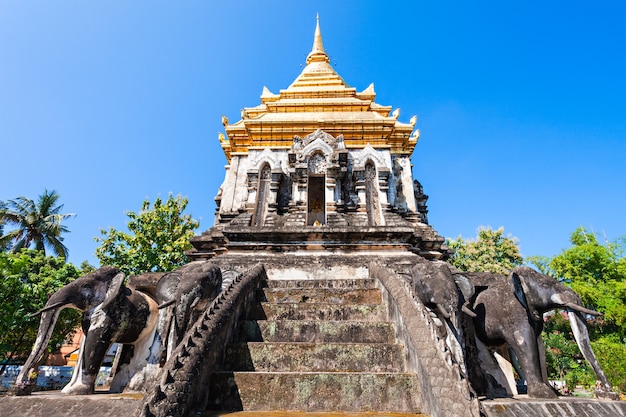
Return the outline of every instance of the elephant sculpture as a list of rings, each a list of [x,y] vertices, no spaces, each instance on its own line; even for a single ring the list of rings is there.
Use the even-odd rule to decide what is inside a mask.
[[[156,283],[156,298],[162,311],[163,320],[160,320],[158,332],[165,340],[164,346],[167,353],[165,357],[169,357],[174,348],[180,343],[190,323],[194,323],[210,301],[214,299],[221,289],[222,277],[220,269],[204,261],[196,261],[187,264],[172,272],[166,274]]]
[[[124,381],[127,391],[143,392],[154,381],[158,379],[161,367],[171,355],[172,351],[178,346],[189,327],[194,323],[207,306],[217,295],[221,289],[222,279],[221,270],[209,262],[203,261],[196,261],[187,264],[173,271],[166,273],[149,273],[131,277],[129,281],[146,292],[150,293],[158,304],[159,311],[157,324],[149,353],[145,358],[141,368],[135,368],[125,367],[115,373],[116,378],[121,371],[127,374],[119,380]],[[131,354],[133,350],[131,346],[123,345],[120,357],[124,358]],[[123,388],[111,384],[111,389],[118,389]]]
[[[52,295],[42,310],[34,315],[41,314],[40,324],[35,344],[18,377],[12,392],[17,395],[29,394],[32,386],[27,378],[37,367],[42,359],[61,310],[67,306],[83,312],[82,327],[84,334],[79,352],[78,362],[70,382],[61,390],[65,394],[88,394],[93,392],[95,382],[100,366],[109,347],[114,343],[122,344],[121,358],[113,368],[114,376],[110,386],[111,392],[119,392],[128,384],[132,377],[152,362],[160,363],[164,336],[157,330],[170,329],[168,321],[172,318],[166,312],[175,315],[177,320],[175,336],[172,343],[178,344],[188,324],[208,302],[214,298],[221,287],[220,269],[205,262],[196,262],[184,266],[169,274],[151,273],[129,279],[129,283],[125,285],[125,275],[114,267],[106,266],[77,279],[63,287]]]
[[[473,322],[476,338],[489,347],[508,346],[515,354],[526,380],[528,396],[534,398],[553,398],[557,395],[548,383],[545,361],[545,352],[541,337],[543,326],[543,314],[559,307],[568,311],[572,329],[581,351],[594,370],[601,385],[596,392],[596,396],[613,399],[617,397],[594,355],[587,332],[585,315],[601,315],[598,312],[585,308],[576,293],[553,278],[538,272],[528,267],[522,266],[514,269],[509,276],[486,273],[472,273],[464,274],[473,284],[476,293],[469,308],[476,314]]]
[[[66,394],[85,394],[92,393],[99,368],[107,350],[113,342],[134,345],[137,357],[149,347],[158,314],[158,306],[155,300],[148,295],[124,285],[125,275],[116,268],[105,266],[75,280],[54,293],[41,311],[35,314],[41,314],[40,324],[37,337],[32,351],[17,378],[14,393],[18,395],[29,393],[28,375],[37,367],[43,356],[61,310],[67,307],[75,308],[83,312],[82,328],[85,335],[81,343],[78,364],[71,380],[64,388],[62,392]]]
[[[460,274],[453,274],[452,271],[459,272],[446,262],[438,261],[424,261],[416,264],[412,269],[412,280],[414,293],[421,302],[436,315],[439,321],[435,321],[442,336],[445,340],[445,351],[449,350],[452,356],[447,356],[448,363],[452,358],[460,366],[461,372],[465,375],[465,346],[462,323],[464,315],[471,317],[476,317],[475,313],[468,308],[468,303],[474,292],[473,286],[467,278]]]

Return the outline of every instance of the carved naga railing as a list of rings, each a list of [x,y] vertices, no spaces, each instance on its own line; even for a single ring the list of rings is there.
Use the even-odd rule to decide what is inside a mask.
[[[419,393],[423,411],[432,416],[445,416],[476,417],[480,415],[478,401],[471,393],[465,375],[465,371],[456,363],[450,360],[452,353],[442,338],[440,332],[423,305],[415,295],[410,286],[393,270],[373,261],[369,266],[370,276],[380,282],[384,298],[388,305],[390,318],[398,325],[398,337],[406,347],[405,352],[408,369],[417,374],[420,386]]]
[[[217,296],[193,326],[189,329],[164,366],[158,382],[152,391],[146,394],[139,410],[135,413],[135,417],[184,417],[204,407],[208,397],[208,389],[211,373],[222,358],[224,350],[231,338],[239,318],[244,312],[250,298],[254,296],[255,290],[267,277],[263,265],[259,264],[235,278],[232,283]]]

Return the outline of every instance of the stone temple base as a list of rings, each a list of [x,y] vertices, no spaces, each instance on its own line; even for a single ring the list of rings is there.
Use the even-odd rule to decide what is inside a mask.
[[[499,417],[503,416],[510,417],[613,417],[626,416],[626,402],[622,401],[607,401],[591,399],[585,399],[573,397],[561,397],[557,400],[548,400],[530,399],[523,396],[510,399],[483,400],[481,404],[482,413],[487,417]]]
[[[83,396],[66,396],[57,391],[35,393],[30,396],[19,397],[9,396],[0,397],[0,417],[7,417],[120,417],[131,417],[139,407],[141,396],[99,393]],[[480,402],[484,417],[613,417],[626,416],[626,401],[607,401],[566,397],[562,397],[557,400],[543,400],[529,399],[522,396],[511,399],[484,400]],[[307,417],[307,413],[298,413],[299,416]],[[375,413],[367,413],[368,417],[375,416]]]
[[[0,417],[123,417],[131,417],[139,407],[143,395],[134,395],[99,393],[88,395],[67,396],[57,391],[34,392],[31,396],[8,396],[0,397]]]

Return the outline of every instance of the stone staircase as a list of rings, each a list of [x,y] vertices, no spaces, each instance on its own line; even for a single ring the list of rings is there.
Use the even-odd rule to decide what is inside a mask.
[[[269,280],[267,287],[260,290],[246,317],[239,322],[233,343],[227,347],[223,363],[211,377],[208,405],[209,410],[238,411],[296,410],[311,412],[365,412],[411,414],[420,413],[416,375],[405,371],[403,346],[396,343],[393,325],[388,320],[381,293],[372,279],[296,280]]]

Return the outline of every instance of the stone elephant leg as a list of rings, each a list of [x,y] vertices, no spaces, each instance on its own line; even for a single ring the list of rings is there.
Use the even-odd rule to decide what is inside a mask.
[[[112,343],[113,333],[110,321],[102,310],[96,309],[92,316],[91,324],[81,343],[79,354],[78,362],[71,381],[63,388],[62,393],[72,395],[83,395],[93,393],[96,379],[99,371],[100,366],[108,350]]]
[[[542,364],[541,354],[539,349],[544,347],[537,342],[541,335],[536,333],[529,325],[523,325],[514,331],[512,337],[507,337],[507,343],[514,352],[524,373],[527,385],[529,398],[556,398],[558,394],[547,384],[547,380],[544,377],[541,364]]]
[[[132,379],[136,374],[140,380],[146,377],[140,373],[145,368],[147,364],[158,364],[160,351],[160,340],[155,344],[155,338],[156,326],[158,319],[158,306],[154,300],[148,298],[147,300],[150,305],[151,313],[144,329],[133,343],[129,345],[125,345],[121,348],[132,351],[127,355],[122,354],[123,359],[119,365],[110,384],[110,392],[121,392],[128,384],[133,386],[130,388],[136,391],[140,382],[134,384],[130,383]]]
[[[478,339],[474,339],[477,351],[477,357],[480,368],[485,374],[484,378],[479,381],[480,386],[478,388],[480,392],[490,398],[511,397],[518,393],[517,392],[515,381],[510,363],[497,352],[496,349],[490,348]]]
[[[64,394],[69,394],[72,387],[78,385],[76,384],[82,383],[84,377],[83,374],[83,370],[81,364],[83,363],[83,359],[85,352],[85,336],[81,340],[78,353],[77,365],[75,367],[70,380],[68,384],[60,391]]]

